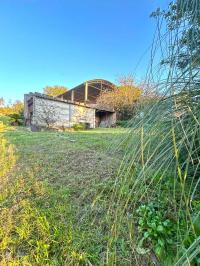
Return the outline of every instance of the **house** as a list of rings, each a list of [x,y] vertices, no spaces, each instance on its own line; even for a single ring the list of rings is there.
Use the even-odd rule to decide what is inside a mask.
[[[25,122],[27,126],[31,126],[32,130],[37,130],[42,127],[70,128],[74,126],[75,124],[84,123],[90,128],[101,127],[110,127],[116,124],[116,114],[113,109],[101,108],[97,105],[97,99],[101,91],[105,90],[107,91],[112,90],[114,86],[111,82],[101,79],[95,79],[93,80],[87,81],[81,84],[61,95],[54,97],[39,93],[33,93],[25,94],[24,99],[24,112]]]

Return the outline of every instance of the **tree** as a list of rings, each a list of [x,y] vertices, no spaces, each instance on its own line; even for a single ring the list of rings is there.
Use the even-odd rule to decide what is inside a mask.
[[[153,17],[161,17],[166,20],[169,32],[172,33],[172,38],[176,38],[175,46],[171,48],[174,49],[173,55],[168,58],[162,59],[162,64],[170,64],[174,63],[178,66],[180,70],[185,70],[188,66],[193,68],[193,69],[200,66],[200,38],[199,40],[200,32],[200,1],[182,0],[178,0],[174,2],[171,2],[167,10],[162,11],[158,9],[150,15]],[[194,7],[196,11],[194,14]]]
[[[200,106],[199,102],[200,88],[200,1],[192,0],[177,0],[170,3],[167,9],[163,11],[159,9],[151,14],[152,16],[157,18],[158,20],[166,22],[167,30],[168,42],[168,52],[161,62],[161,66],[168,67],[168,78],[170,96],[168,99],[170,113],[172,114],[173,124],[177,123],[175,128],[176,142],[180,142],[179,149],[179,164],[182,165],[182,169],[186,169],[190,172],[190,176],[194,175],[199,177],[200,171],[199,167],[200,149]]]
[[[55,85],[56,86],[47,86],[43,89],[43,93],[50,96],[54,96],[55,97],[64,93],[68,90],[67,88],[63,86],[59,86]]]
[[[55,124],[57,120],[57,110],[56,106],[52,103],[51,102],[49,103],[46,101],[41,99],[40,106],[40,107],[37,111],[36,120],[40,123],[38,124],[43,124],[48,128],[52,128]]]
[[[10,115],[11,119],[12,117],[13,123],[11,124],[16,125],[22,125],[23,123],[24,118],[23,115],[24,107],[24,103],[18,100],[16,101],[12,104],[10,108],[11,108],[12,112]]]
[[[21,115],[23,112],[24,106],[23,102],[22,102],[18,100],[16,101],[12,104],[13,103],[6,105],[4,104],[4,100],[1,101],[1,98],[0,101],[0,113],[4,115],[8,115],[15,114]]]
[[[4,106],[5,103],[3,97],[1,97],[0,100],[0,107]]]
[[[120,82],[118,86],[114,87],[112,91],[102,91],[97,101],[97,105],[98,105],[103,108],[110,108],[114,109],[117,113],[118,119],[121,120],[126,120],[132,117],[136,106],[136,104],[141,95],[142,91],[134,82],[132,76],[124,76],[126,77],[121,77],[118,82]]]
[[[23,123],[23,115],[24,105],[22,101],[16,100],[12,105],[11,103],[7,105],[4,104],[4,101],[0,102],[0,115],[5,117],[6,119],[9,118],[9,124],[12,125],[22,125]]]
[[[142,94],[138,101],[138,108],[143,108],[148,105],[148,108],[154,104],[158,101],[165,98],[165,96],[163,92],[158,90],[156,86],[157,85],[154,85],[146,83],[143,83],[138,86],[141,88],[142,88]]]
[[[12,109],[14,113],[21,114],[22,113],[24,109],[24,105],[23,102],[22,102],[18,100],[16,101],[11,105],[11,109]]]

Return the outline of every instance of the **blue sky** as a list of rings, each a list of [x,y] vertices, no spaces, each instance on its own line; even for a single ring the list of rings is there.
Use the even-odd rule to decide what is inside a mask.
[[[149,14],[159,6],[166,7],[168,2],[167,0],[0,0],[0,97],[4,97],[6,101],[10,100],[23,99],[23,94],[30,91],[40,91],[47,85],[63,85],[70,88],[86,80],[96,78],[103,78],[115,82],[118,76],[131,73],[135,74],[138,81],[144,77],[146,66],[148,62],[148,53],[145,52],[151,44],[155,27],[155,21],[149,17]]]

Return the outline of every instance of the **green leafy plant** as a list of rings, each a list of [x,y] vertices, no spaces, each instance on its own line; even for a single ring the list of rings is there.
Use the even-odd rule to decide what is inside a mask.
[[[175,244],[173,236],[175,231],[174,224],[171,220],[166,217],[163,210],[156,204],[151,203],[149,204],[145,204],[140,206],[137,210],[138,218],[139,218],[138,223],[138,227],[139,231],[140,239],[137,251],[140,253],[144,253],[148,252],[152,247],[155,252],[157,256],[161,257],[168,253],[170,248],[171,248],[172,244]]]

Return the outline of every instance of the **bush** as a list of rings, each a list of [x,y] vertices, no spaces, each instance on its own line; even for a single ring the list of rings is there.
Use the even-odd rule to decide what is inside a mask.
[[[0,122],[5,125],[8,126],[13,125],[11,124],[15,121],[14,120],[12,117],[3,115],[0,115]]]
[[[4,125],[9,126],[19,126],[24,124],[24,119],[23,114],[24,106],[22,102],[18,101],[17,101],[11,105],[7,105],[7,106],[1,104],[0,109],[0,120]]]
[[[20,126],[24,124],[23,114],[21,113],[14,113],[8,116],[12,119],[11,125],[18,126]]]
[[[90,127],[89,123],[78,123],[73,125],[73,129],[77,131],[80,130],[85,130],[90,128]]]

